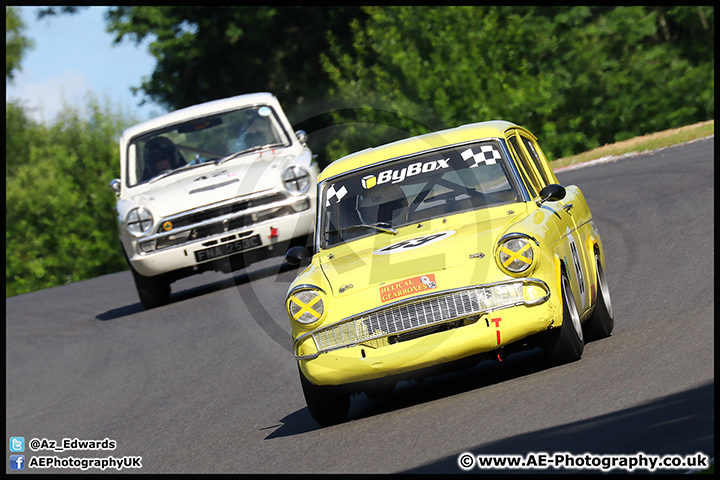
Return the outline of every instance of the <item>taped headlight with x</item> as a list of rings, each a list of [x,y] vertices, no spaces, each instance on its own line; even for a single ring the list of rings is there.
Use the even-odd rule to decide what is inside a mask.
[[[519,273],[528,269],[533,264],[533,250],[531,244],[527,241],[521,238],[514,238],[503,243],[500,247],[498,253],[500,264],[509,271],[515,273]]]
[[[288,304],[288,310],[291,317],[298,322],[305,324],[310,324],[320,319],[324,311],[324,304],[319,294],[312,290],[303,290],[295,293],[289,297]]]

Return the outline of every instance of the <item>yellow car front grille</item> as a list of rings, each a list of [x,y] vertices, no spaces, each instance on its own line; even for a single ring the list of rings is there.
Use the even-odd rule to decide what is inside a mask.
[[[419,329],[472,316],[518,305],[533,305],[544,302],[549,296],[549,290],[543,281],[536,279],[521,279],[488,285],[478,286],[419,297],[372,310],[327,326],[299,337],[296,341],[296,347],[310,335],[313,339],[319,354],[296,356],[301,359],[313,358],[321,353]],[[526,298],[523,287],[527,284],[540,286],[545,293],[545,296]]]

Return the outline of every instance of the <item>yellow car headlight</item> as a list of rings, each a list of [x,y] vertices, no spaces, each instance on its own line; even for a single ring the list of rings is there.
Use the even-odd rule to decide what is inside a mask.
[[[530,237],[523,234],[510,234],[501,238],[498,243],[497,256],[498,263],[501,268],[511,274],[519,274],[528,272],[535,264],[535,250],[532,244],[534,240]]]
[[[308,325],[319,321],[322,317],[325,310],[325,306],[321,296],[315,289],[307,287],[303,289],[294,289],[288,296],[286,305],[289,316],[294,320],[302,324]]]

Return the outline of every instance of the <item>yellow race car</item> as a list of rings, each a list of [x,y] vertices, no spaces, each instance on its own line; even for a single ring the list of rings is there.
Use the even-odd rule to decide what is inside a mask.
[[[605,263],[601,238],[580,188],[560,185],[534,135],[524,128],[504,120],[477,123],[415,137],[348,155],[330,164],[318,178],[318,207],[313,251],[296,246],[285,254],[289,264],[309,262],[291,284],[285,301],[303,390],[310,413],[323,427],[345,421],[351,395],[362,392],[371,397],[391,392],[399,380],[422,379],[446,370],[472,365],[486,358],[500,358],[515,350],[541,346],[555,364],[580,359],[586,339],[608,337],[614,325],[610,296],[603,271]]]

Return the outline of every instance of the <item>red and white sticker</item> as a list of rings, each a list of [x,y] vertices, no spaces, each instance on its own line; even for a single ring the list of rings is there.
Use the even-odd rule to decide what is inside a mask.
[[[383,303],[416,293],[437,288],[434,274],[425,275],[409,278],[401,281],[382,286],[379,288],[380,298]]]

